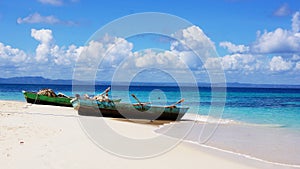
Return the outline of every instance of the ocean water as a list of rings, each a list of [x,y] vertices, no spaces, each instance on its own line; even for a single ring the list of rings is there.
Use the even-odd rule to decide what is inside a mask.
[[[221,108],[225,110],[221,114],[217,114],[217,117],[222,116],[221,122],[229,122],[233,121],[243,123],[274,126],[286,128],[299,129],[300,131],[300,89],[284,89],[244,88],[227,88],[226,93],[222,93],[220,98],[218,98],[218,91],[216,91],[215,97],[211,89],[207,87],[191,88],[187,87],[183,89],[175,86],[170,87],[152,86],[136,86],[124,87],[120,86],[114,87],[113,85],[111,95],[114,98],[120,98],[125,102],[137,102],[129,95],[133,93],[143,102],[150,102],[153,104],[160,104],[165,105],[172,104],[184,97],[185,101],[182,105],[190,107],[188,113],[201,115],[203,119],[215,108]],[[25,101],[22,90],[33,91],[37,91],[44,88],[52,88],[56,93],[60,92],[69,95],[74,95],[71,85],[38,85],[0,84],[0,100],[10,100]],[[83,87],[79,89],[82,91],[76,91],[75,93],[94,95],[100,93],[105,90],[108,86],[95,86],[90,89]]]
[[[286,167],[300,167],[300,148],[298,145],[300,142],[300,89],[257,88],[227,88],[225,93],[224,90],[213,90],[208,87],[193,88],[189,87],[180,88],[176,86],[169,87],[165,86],[132,86],[128,87],[120,86],[113,86],[110,95],[114,98],[121,98],[123,102],[137,102],[129,95],[133,93],[143,102],[150,102],[154,104],[169,105],[174,103],[184,97],[185,101],[182,105],[190,107],[182,122],[162,126],[155,132],[163,133],[172,137],[179,138],[182,136],[180,132],[187,126],[194,125],[191,131],[183,140],[208,146],[238,154],[250,158]],[[72,92],[72,86],[68,85],[14,85],[10,84],[6,85],[1,84],[0,87],[0,100],[8,100],[25,101],[21,90],[33,91],[37,91],[44,88],[51,88],[56,92],[60,92],[69,95],[73,95],[76,93],[93,95],[98,94],[105,90],[108,86],[96,86],[91,88],[83,86],[81,87],[76,87],[76,91]],[[208,140],[204,142],[200,141],[202,132],[204,127],[213,129],[218,128]],[[174,132],[164,133],[172,126]],[[214,114],[215,110],[222,112]]]

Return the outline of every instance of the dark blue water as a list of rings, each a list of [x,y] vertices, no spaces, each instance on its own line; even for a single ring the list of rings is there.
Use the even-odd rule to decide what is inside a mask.
[[[274,88],[270,89],[264,88],[227,88],[226,93],[222,90],[217,90],[213,92],[211,88],[207,87],[193,88],[188,87],[180,88],[177,86],[170,87],[152,86],[143,86],[117,87],[113,86],[111,94],[113,98],[122,98],[122,101],[127,102],[137,102],[129,95],[133,93],[143,102],[150,102],[153,104],[169,105],[174,103],[182,98],[186,99],[182,106],[190,106],[188,113],[197,113],[203,115],[210,115],[210,110],[212,111],[215,109],[224,108],[222,115],[221,113],[223,119],[228,119],[241,122],[274,126],[289,128],[300,129],[300,89],[280,89]],[[69,95],[74,95],[71,85],[24,85],[2,84],[0,87],[0,100],[10,100],[25,101],[21,90],[33,91],[37,91],[44,88],[51,88],[56,92],[60,92]],[[109,86],[104,86],[86,87],[82,86],[80,91],[75,91],[81,94],[87,93],[91,95],[99,94]]]

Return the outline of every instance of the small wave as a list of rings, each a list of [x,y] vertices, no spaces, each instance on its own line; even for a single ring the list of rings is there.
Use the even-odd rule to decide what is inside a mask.
[[[213,116],[203,115],[188,113],[186,113],[182,119],[182,121],[191,121],[203,123],[214,124],[228,124],[239,125],[252,126],[263,127],[278,128],[282,128],[287,127],[287,125],[279,124],[264,124],[250,123],[234,120],[230,119],[226,119],[220,118],[220,119],[212,117]]]
[[[287,127],[287,125],[281,124],[260,124],[248,123],[244,123],[241,125],[255,126],[259,127],[263,127],[278,128],[283,128]]]

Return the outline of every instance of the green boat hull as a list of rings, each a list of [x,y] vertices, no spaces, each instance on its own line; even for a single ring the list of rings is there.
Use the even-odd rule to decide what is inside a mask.
[[[72,106],[71,102],[70,102],[72,98],[62,97],[52,97],[41,95],[36,94],[38,93],[32,92],[23,91],[24,96],[27,102],[30,103],[35,104],[52,105],[59,106],[72,107]]]
[[[167,107],[163,106],[147,105],[143,106],[136,104],[125,103],[119,102],[100,102],[95,100],[77,99],[72,102],[74,108],[78,110],[78,114],[88,116],[111,117],[116,118],[137,119],[160,120],[165,120],[176,121],[180,120],[189,108],[187,107]]]

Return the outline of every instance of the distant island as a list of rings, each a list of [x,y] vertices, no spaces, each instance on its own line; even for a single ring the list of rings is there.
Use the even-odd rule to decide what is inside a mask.
[[[74,80],[55,79],[51,79],[45,78],[41,76],[27,76],[23,77],[18,77],[4,78],[0,78],[0,84],[40,84],[59,85],[72,85],[73,81]],[[276,84],[259,84],[239,83],[226,83],[227,87],[231,87],[250,88],[295,88],[300,89],[300,85],[296,85]],[[176,83],[172,83],[144,82],[131,82],[131,85],[135,86],[135,85],[139,86],[143,85],[144,86],[177,86],[177,84]],[[107,81],[96,81],[95,84],[98,85],[111,85],[111,82]],[[198,83],[199,88],[200,87],[210,87],[211,83]],[[122,85],[127,84],[123,82],[119,82],[115,84]],[[79,84],[86,84],[82,81],[75,81]],[[187,82],[186,86],[191,86]],[[215,86],[220,86],[217,84],[215,84]]]
[[[70,85],[72,84],[72,80],[66,80],[56,79],[58,80],[49,79],[39,76],[26,76],[24,77],[20,77],[4,78],[0,78],[0,84],[51,84],[66,85]]]

